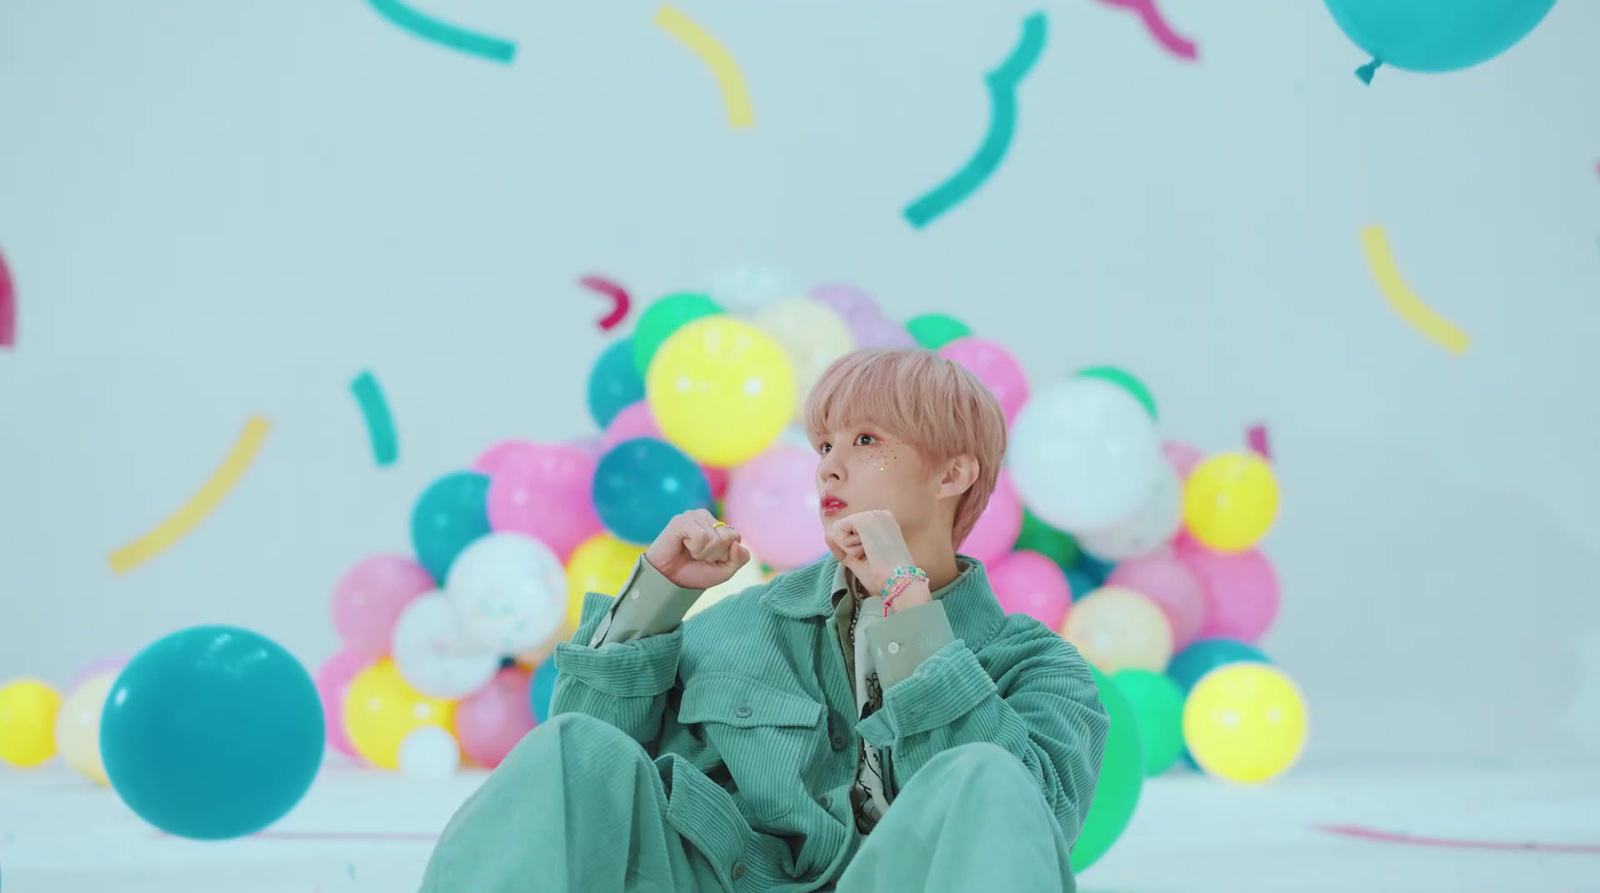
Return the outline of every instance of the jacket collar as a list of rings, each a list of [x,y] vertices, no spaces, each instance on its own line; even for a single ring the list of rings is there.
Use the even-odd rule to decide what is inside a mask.
[[[981,647],[997,633],[1006,616],[992,591],[982,564],[969,556],[957,555],[958,561],[966,568],[950,584],[932,593],[934,599],[942,603],[955,634],[974,649]],[[779,576],[767,588],[761,599],[763,604],[776,613],[795,619],[825,618],[833,613],[836,594],[847,588],[845,571],[834,556],[828,555],[813,564]]]

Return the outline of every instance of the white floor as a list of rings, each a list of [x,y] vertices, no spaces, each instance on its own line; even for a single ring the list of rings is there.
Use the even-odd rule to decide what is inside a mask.
[[[1600,892],[1600,769],[1511,772],[1409,767],[1300,771],[1268,787],[1243,788],[1184,773],[1150,781],[1132,825],[1111,853],[1079,879],[1083,893],[1590,893]],[[58,766],[27,774],[0,768],[0,893],[412,893],[436,832],[482,777],[465,775],[433,785],[341,766],[328,768],[301,806],[263,836],[219,844],[164,838],[127,811],[109,790],[98,788]],[[1327,825],[1356,826],[1409,840],[1396,841],[1318,830]]]

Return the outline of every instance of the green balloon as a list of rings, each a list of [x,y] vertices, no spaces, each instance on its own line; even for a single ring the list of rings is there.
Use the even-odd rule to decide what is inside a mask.
[[[1136,715],[1127,701],[1103,674],[1091,667],[1101,700],[1109,716],[1110,728],[1091,807],[1070,857],[1070,863],[1075,873],[1081,873],[1108,851],[1129,823],[1137,805],[1143,781],[1143,760]]]
[[[1113,674],[1112,680],[1135,714],[1141,737],[1144,776],[1149,778],[1163,773],[1175,763],[1184,749],[1182,722],[1184,694],[1175,681],[1164,674],[1140,669],[1128,669]]]
[[[927,349],[936,350],[953,340],[971,335],[971,329],[963,323],[946,314],[932,313],[914,317],[907,322],[906,327],[918,344]]]
[[[633,358],[639,374],[645,377],[651,361],[662,343],[682,326],[696,319],[725,312],[721,306],[704,294],[684,292],[668,295],[651,304],[640,317],[633,335]]]
[[[1030,550],[1046,556],[1065,569],[1076,562],[1079,552],[1078,544],[1072,536],[1051,526],[1037,518],[1030,510],[1025,509],[1021,531],[1014,546],[1014,550]]]
[[[1126,389],[1144,406],[1152,418],[1158,418],[1157,407],[1152,394],[1142,381],[1127,371],[1113,366],[1093,366],[1079,371],[1078,376],[1103,379]]]

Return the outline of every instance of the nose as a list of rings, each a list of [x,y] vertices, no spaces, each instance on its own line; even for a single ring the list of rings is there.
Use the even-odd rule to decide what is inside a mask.
[[[842,480],[842,473],[843,469],[842,462],[834,453],[828,452],[819,457],[817,474],[819,482],[825,484]]]

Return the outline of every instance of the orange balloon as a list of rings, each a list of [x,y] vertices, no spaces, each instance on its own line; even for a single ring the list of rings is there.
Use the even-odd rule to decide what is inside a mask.
[[[1173,636],[1170,621],[1158,605],[1142,593],[1120,586],[1107,586],[1090,593],[1072,606],[1061,634],[1078,649],[1084,658],[1103,673],[1110,675],[1124,670],[1139,669],[1162,672],[1173,653]]]

